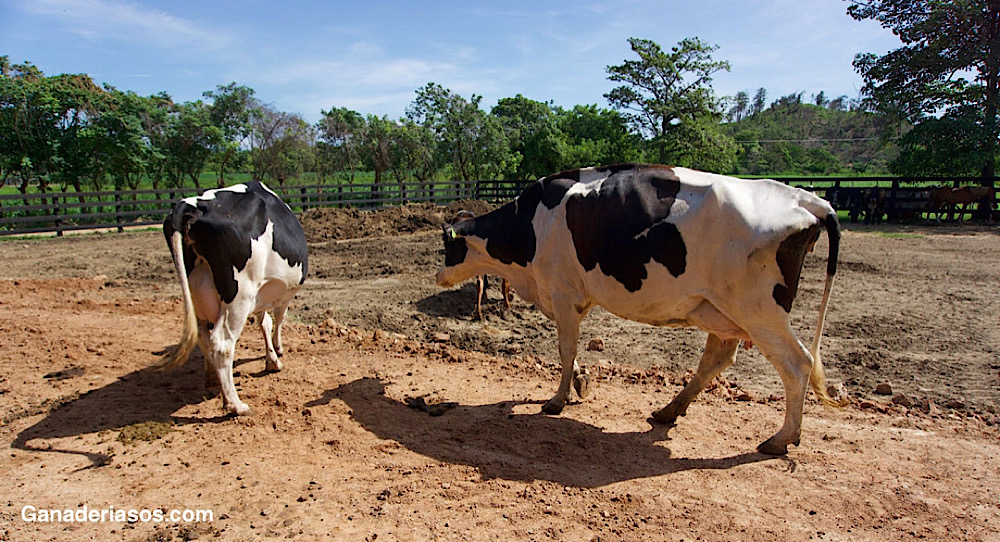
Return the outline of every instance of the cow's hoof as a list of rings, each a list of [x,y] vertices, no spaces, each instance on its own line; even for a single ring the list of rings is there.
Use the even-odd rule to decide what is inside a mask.
[[[590,383],[589,372],[585,367],[579,373],[574,376],[573,385],[579,397],[582,399],[586,398],[589,392],[589,387]]]
[[[669,405],[655,412],[654,412],[651,419],[656,423],[664,425],[675,425],[678,417],[684,415],[683,413],[679,413],[670,405]]]
[[[238,403],[238,404],[226,406],[225,410],[230,414],[238,416],[249,416],[253,415],[253,411],[247,404],[243,403]]]
[[[283,369],[283,365],[280,360],[276,358],[272,361],[268,360],[265,365],[265,370],[268,372],[278,372]]]
[[[757,446],[757,449],[760,453],[768,455],[776,456],[787,455],[787,443],[783,444],[778,443],[772,438]]]
[[[543,405],[542,410],[543,413],[551,415],[557,415],[561,413],[565,404],[565,400],[557,401],[556,398],[552,398],[547,402]]]

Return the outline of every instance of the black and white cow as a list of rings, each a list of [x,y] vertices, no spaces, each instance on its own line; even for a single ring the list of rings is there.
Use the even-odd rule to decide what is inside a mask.
[[[787,444],[799,444],[802,412],[807,385],[827,404],[840,405],[827,394],[820,353],[820,339],[836,267],[840,233],[837,215],[828,202],[808,192],[768,180],[744,180],[685,169],[660,166],[627,164],[569,171],[546,177],[529,186],[516,200],[483,216],[444,228],[445,261],[436,278],[439,285],[446,288],[473,276],[488,273],[508,278],[517,293],[557,323],[562,378],[557,392],[543,407],[544,413],[559,414],[567,401],[571,384],[582,397],[586,389],[586,376],[575,362],[580,324],[591,308],[598,305],[621,317],[658,326],[700,328],[710,334],[695,376],[670,404],[653,414],[656,421],[672,425],[706,384],[734,362],[740,339],[754,342],[777,369],[785,387],[786,411],[783,427],[757,449],[772,455],[787,454]],[[807,350],[794,334],[788,321],[805,255],[825,228],[830,239],[826,284],[812,348]]]
[[[257,316],[264,334],[267,370],[278,371],[283,367],[278,357],[282,352],[281,327],[289,302],[304,282],[307,271],[307,246],[301,226],[289,207],[273,192],[257,181],[204,192],[201,196],[186,198],[178,202],[162,226],[180,282],[184,306],[182,339],[161,361],[160,368],[176,368],[185,362],[197,341],[205,359],[206,377],[211,367],[221,387],[224,410],[240,415],[249,414],[251,409],[239,399],[233,381],[232,371],[234,348],[248,317],[252,314]]]

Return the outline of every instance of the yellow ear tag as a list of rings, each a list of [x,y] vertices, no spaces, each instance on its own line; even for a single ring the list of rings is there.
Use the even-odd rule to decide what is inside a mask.
[[[450,239],[454,240],[455,239],[457,238],[457,235],[454,229],[449,228],[448,232],[449,234]]]

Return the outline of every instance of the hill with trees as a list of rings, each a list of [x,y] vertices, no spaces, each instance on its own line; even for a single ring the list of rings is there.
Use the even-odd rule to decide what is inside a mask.
[[[734,173],[745,175],[886,175],[900,152],[897,143],[900,134],[911,129],[907,123],[893,122],[886,117],[864,110],[858,103],[843,96],[829,101],[822,91],[806,103],[801,92],[781,97],[766,108],[762,108],[766,91],[758,89],[754,103],[749,105],[738,96],[728,115],[730,122],[722,124],[721,130],[741,147]]]

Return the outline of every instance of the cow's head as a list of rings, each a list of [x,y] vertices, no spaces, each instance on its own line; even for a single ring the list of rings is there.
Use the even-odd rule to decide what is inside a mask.
[[[516,200],[490,212],[473,218],[459,215],[454,222],[443,226],[443,234],[445,261],[437,276],[438,285],[449,287],[469,278],[483,274],[494,274],[510,279],[512,275],[524,270],[535,257],[536,238],[532,223],[533,217],[540,200],[541,185],[535,184],[533,189],[529,188]]]
[[[481,266],[482,252],[486,246],[483,240],[473,236],[467,237],[464,232],[463,223],[456,224],[446,224],[442,226],[442,236],[444,247],[444,262],[437,275],[437,285],[447,288],[479,274],[478,270]]]

